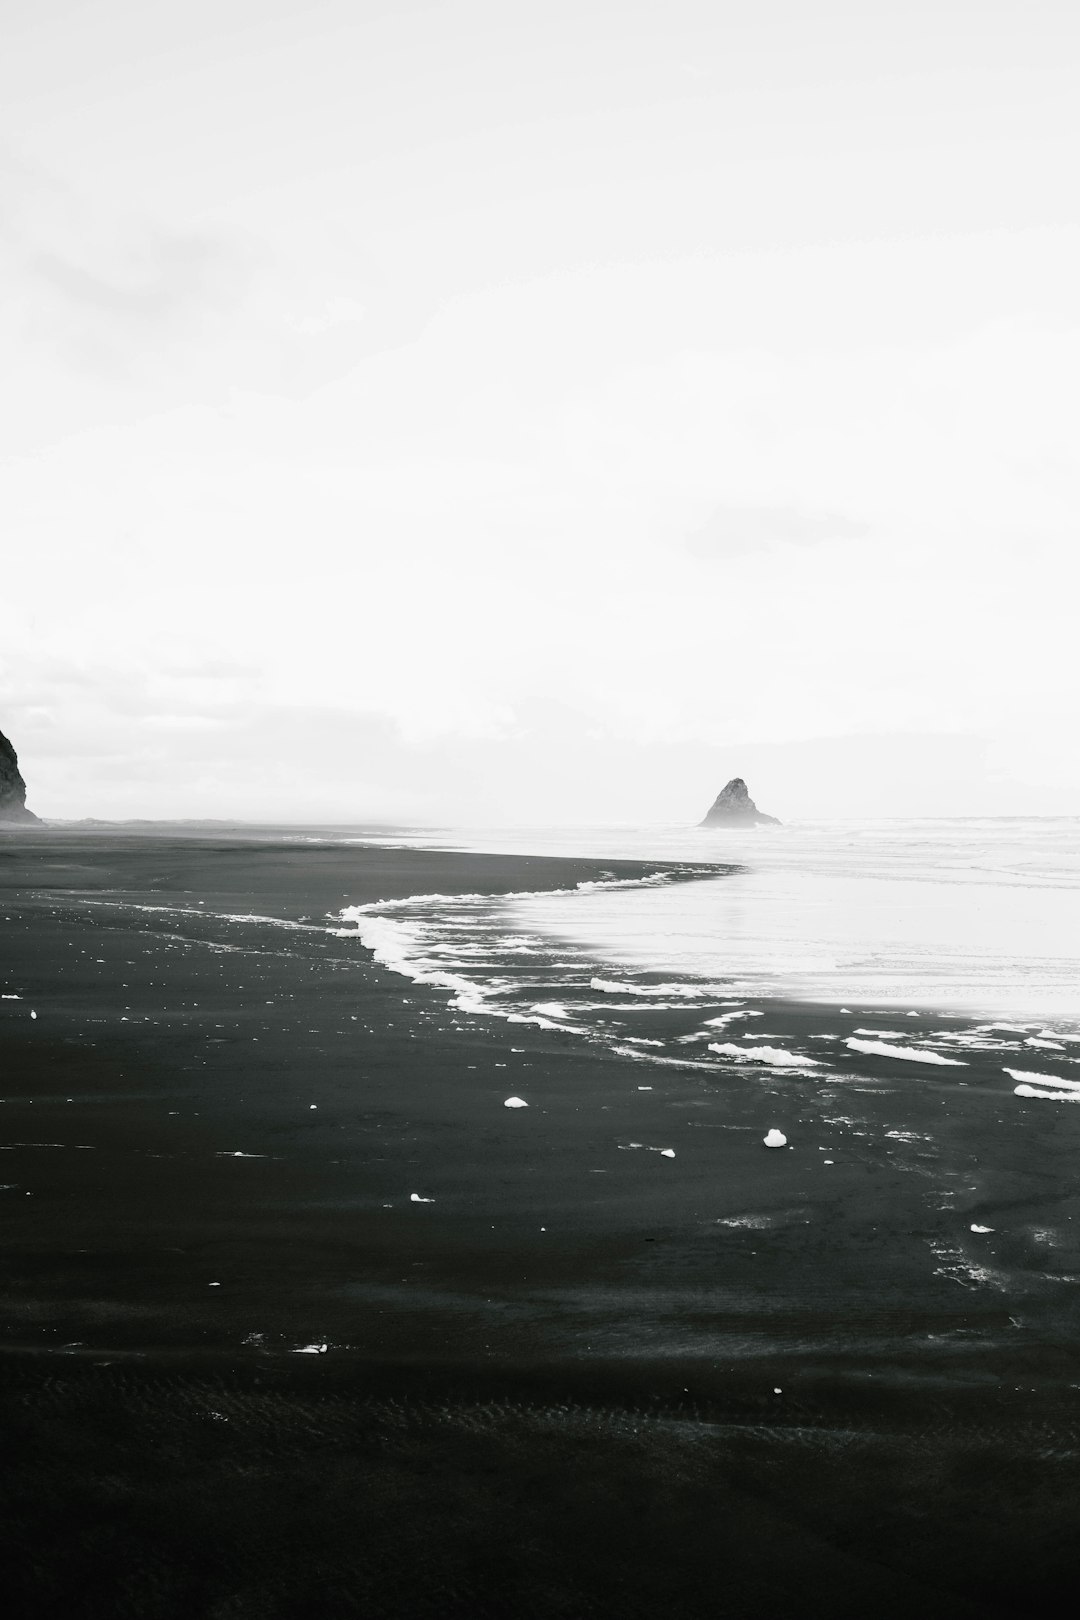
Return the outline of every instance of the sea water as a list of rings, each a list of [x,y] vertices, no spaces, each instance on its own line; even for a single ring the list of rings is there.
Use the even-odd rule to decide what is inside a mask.
[[[981,1016],[1056,1019],[1080,1027],[1080,818],[952,818],[946,819],[809,822],[734,830],[658,827],[493,830],[479,829],[416,837],[415,842],[481,851],[688,863],[705,872],[715,862],[718,874],[676,883],[587,885],[568,893],[513,896],[499,904],[499,927],[484,909],[484,929],[470,935],[469,916],[458,907],[441,943],[429,923],[411,937],[413,965],[433,947],[442,967],[491,956],[511,937],[523,953],[566,949],[570,960],[659,973],[690,985],[716,980],[733,996],[768,995],[842,1004],[920,1007]]]

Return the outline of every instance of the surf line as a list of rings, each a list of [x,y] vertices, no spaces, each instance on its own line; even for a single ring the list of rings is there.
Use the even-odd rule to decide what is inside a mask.
[[[357,938],[378,964],[414,983],[449,990],[451,1010],[602,1040],[607,1045],[627,1037],[597,1020],[581,1023],[581,1015],[598,1011],[694,1011],[728,993],[728,987],[710,983],[651,984],[644,978],[632,984],[626,975],[619,982],[620,993],[647,998],[640,1007],[596,1002],[596,988],[609,989],[609,981],[598,978],[598,957],[575,944],[552,940],[539,933],[524,933],[506,917],[507,907],[520,900],[593,893],[602,890],[632,890],[725,877],[741,868],[719,865],[671,865],[628,878],[604,874],[566,888],[488,893],[414,895],[343,907],[336,915],[338,938]],[[674,997],[674,1006],[659,998]]]

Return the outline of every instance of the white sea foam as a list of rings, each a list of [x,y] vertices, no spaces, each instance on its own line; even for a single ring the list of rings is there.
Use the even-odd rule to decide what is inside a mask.
[[[472,903],[485,905],[493,898],[489,892],[477,891],[461,894],[449,895],[442,893],[417,894],[368,902],[361,906],[345,907],[340,914],[344,918],[351,918],[358,912],[368,913],[405,908],[427,910],[433,905],[444,905],[449,901],[462,907]],[[539,891],[549,898],[588,894],[592,895],[618,890],[666,886],[678,880],[678,873],[664,870],[626,878],[614,877],[583,881],[569,888]],[[508,903],[535,899],[538,890],[509,891],[498,898]],[[421,841],[425,846],[430,842],[426,838]]]
[[[358,936],[377,962],[413,982],[452,991],[451,1006],[468,1013],[501,1018],[508,1022],[533,1025],[551,1030],[561,1029],[586,1034],[581,1027],[563,1022],[568,1016],[565,1007],[555,1002],[540,1004],[527,1012],[502,1007],[490,998],[500,985],[483,985],[432,960],[432,942],[428,932],[420,925],[370,914],[372,909],[385,910],[385,903],[378,902],[375,908],[360,906],[344,908],[340,915],[343,920],[355,922],[355,928],[334,930],[343,937]],[[457,903],[462,897],[438,896],[442,906]]]
[[[1080,1092],[1080,1081],[1067,1079],[1059,1076],[1010,1068],[1004,1068],[1003,1072],[1015,1080],[1067,1089],[1074,1089]]]
[[[761,1012],[754,1010],[740,1010],[721,1015],[704,1021],[704,1026],[701,1030],[677,1037],[679,1044],[690,1044],[710,1040],[716,1029],[724,1029],[731,1023],[764,1016]]]
[[[708,1050],[723,1056],[732,1056],[738,1060],[755,1062],[777,1067],[804,1067],[815,1066],[818,1061],[807,1056],[796,1055],[785,1050],[766,1046],[740,1047],[732,1043],[714,1043],[709,1043]]]
[[[927,1049],[899,1048],[880,1041],[862,1040],[855,1037],[847,1037],[845,1044],[851,1049],[867,1055],[876,1055],[905,1060],[944,1066],[968,1066],[961,1060],[947,1057]]]
[[[713,987],[680,983],[643,984],[607,980],[593,976],[589,982],[590,988],[609,994],[628,994],[639,997],[673,997],[689,999],[700,999],[713,993]]]
[[[630,1002],[577,1002],[577,1010],[613,1012],[621,1011],[638,1013],[647,1012],[685,1012],[688,1004],[684,1001],[655,1001],[642,1000]]]
[[[1063,1077],[1009,1068],[1005,1068],[1004,1072],[1019,1083],[1014,1086],[1014,1095],[1023,1097],[1064,1102],[1080,1102],[1080,1080],[1073,1080]]]

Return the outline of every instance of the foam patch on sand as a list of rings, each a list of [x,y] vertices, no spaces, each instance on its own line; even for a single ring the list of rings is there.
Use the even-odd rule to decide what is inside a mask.
[[[916,1049],[896,1047],[880,1041],[848,1037],[845,1042],[847,1047],[866,1055],[874,1055],[944,1066],[968,1066],[964,1061],[944,1056],[928,1049]]]
[[[716,1030],[726,1028],[729,1024],[751,1018],[759,1018],[765,1016],[759,1010],[744,1009],[722,1014],[704,1021],[704,1027],[699,1031],[681,1036],[677,1038],[680,1044],[690,1044],[710,1040]]]
[[[928,1245],[938,1263],[934,1269],[935,1275],[942,1276],[968,1289],[989,1286],[1003,1291],[1009,1286],[1010,1280],[1007,1275],[972,1261],[958,1246],[939,1240],[929,1240]]]
[[[752,1061],[776,1067],[808,1067],[817,1065],[817,1060],[780,1049],[766,1046],[740,1047],[731,1042],[723,1043],[711,1042],[707,1049],[721,1056],[730,1056],[743,1061]]]
[[[1025,1081],[1064,1088],[1080,1090],[1080,1081],[1070,1080],[1060,1076],[1005,1067],[1003,1071],[1012,1078],[1019,1081]]]
[[[1080,1102],[1080,1081],[1058,1076],[1004,1067],[1003,1072],[1019,1083],[1014,1086],[1014,1095],[1023,1097],[1064,1102]]]
[[[1022,1048],[1021,1041],[1002,1039],[977,1029],[970,1031],[941,1031],[932,1033],[930,1039],[960,1050],[966,1049],[984,1053],[995,1051],[1020,1052]]]

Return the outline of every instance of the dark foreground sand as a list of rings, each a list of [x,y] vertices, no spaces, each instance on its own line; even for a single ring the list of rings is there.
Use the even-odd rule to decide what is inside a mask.
[[[5,1458],[0,1553],[11,1614],[187,1617],[1009,1615],[1072,1600],[1079,1571],[1077,1256],[1063,1245],[1076,1206],[1077,1109],[1017,1109],[1002,1133],[1000,1068],[942,1072],[917,1088],[935,1155],[883,1150],[890,1090],[859,1099],[869,1129],[842,1137],[827,1171],[816,1152],[760,1150],[778,1096],[736,1076],[719,1102],[697,1070],[651,1071],[564,1035],[452,1013],[445,992],[409,986],[322,925],[341,905],[397,895],[559,888],[596,874],[592,864],[284,842],[269,836],[47,831],[0,833],[0,990],[22,998],[0,1002],[0,1210],[4,1225],[0,1376]],[[1011,1231],[987,1264],[998,1281],[980,1287],[965,1234],[976,1221]],[[839,1028],[837,1009],[772,1004],[772,1031]],[[676,1159],[618,1149],[629,1139],[676,1147]],[[220,920],[222,911],[314,926]],[[528,1111],[502,1108],[511,1092],[529,1096]]]

